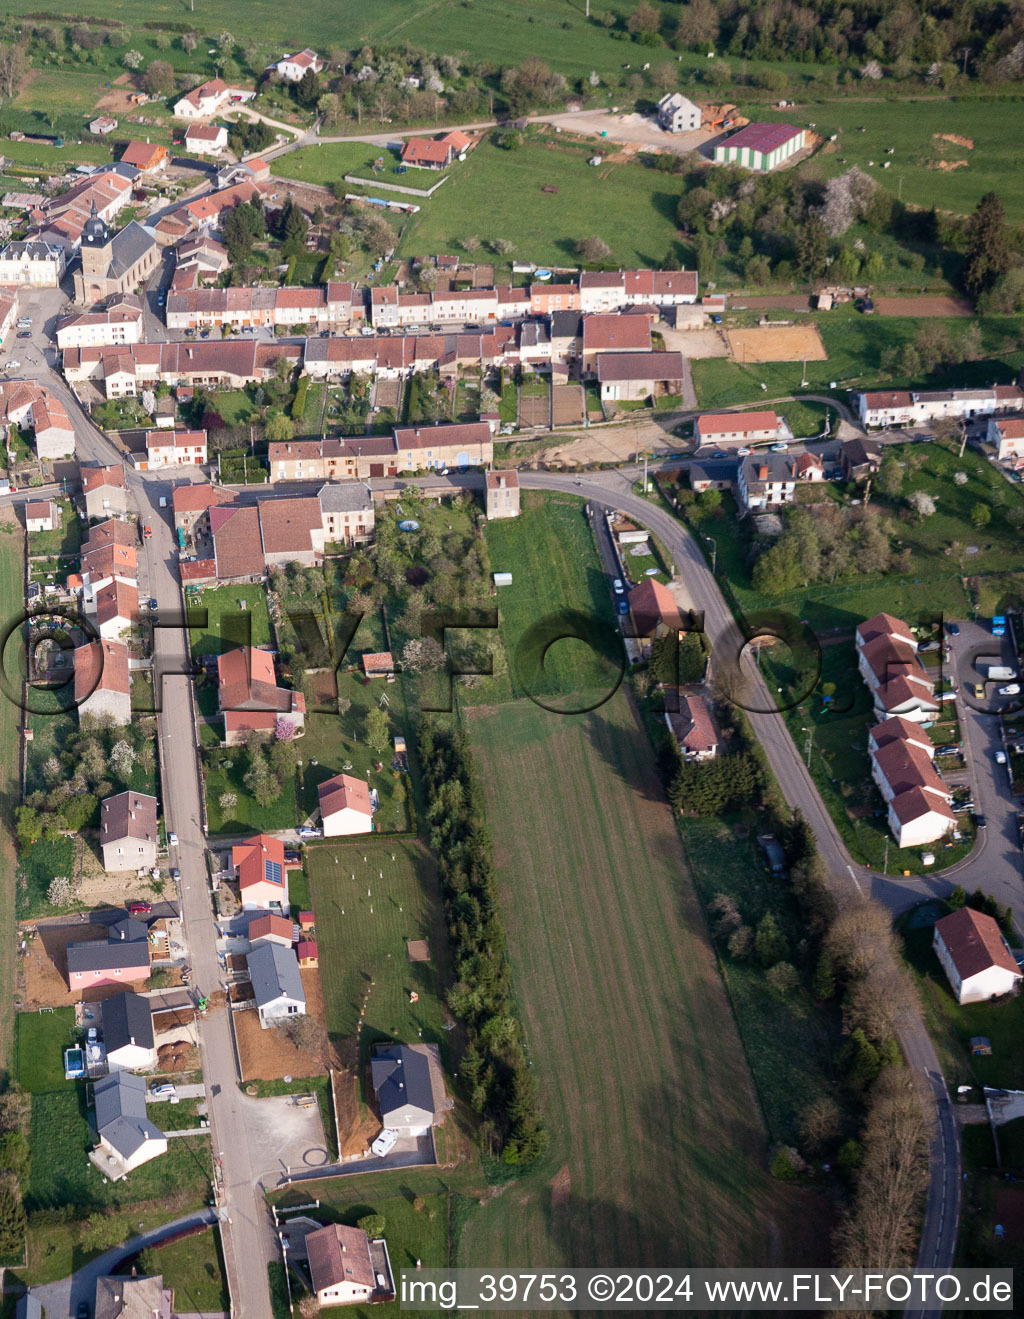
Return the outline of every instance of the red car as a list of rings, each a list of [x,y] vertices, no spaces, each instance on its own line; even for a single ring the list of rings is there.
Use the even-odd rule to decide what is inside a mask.
[[[129,904],[128,911],[131,916],[146,915],[152,913],[152,904],[144,901],[137,901]]]
[[[144,527],[143,534],[145,539],[149,539],[152,538],[152,530],[151,526],[147,525]]]

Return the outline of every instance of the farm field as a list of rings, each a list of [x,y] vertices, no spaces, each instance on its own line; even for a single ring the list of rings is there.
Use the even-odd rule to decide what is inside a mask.
[[[417,839],[377,840],[367,837],[329,839],[307,849],[306,859],[320,951],[320,971],[329,1037],[345,1063],[355,1062],[354,1040],[361,1060],[366,1061],[371,1043],[392,1038],[446,1045],[445,1016],[440,987],[446,935],[437,892],[436,870],[431,856]],[[426,939],[429,944],[430,961],[410,962],[406,943]],[[420,994],[418,1003],[409,1002],[412,990]]]
[[[1024,222],[1024,186],[1012,151],[1006,145],[1024,126],[1024,100],[1010,99],[951,100],[939,97],[908,102],[883,101],[867,102],[810,101],[783,112],[752,105],[743,112],[761,121],[792,123],[800,127],[815,123],[815,132],[827,139],[834,133],[840,135],[832,150],[819,150],[813,160],[827,178],[856,164],[895,194],[902,179],[902,201],[919,206],[967,214],[987,191],[994,190],[1002,196],[1010,222]],[[938,168],[941,162],[967,162],[953,169]],[[943,133],[965,140],[961,143],[941,139]],[[881,164],[889,160],[890,168],[882,172]],[[892,156],[885,154],[889,146],[896,148]]]
[[[795,1214],[797,1201],[765,1172],[766,1138],[743,1051],[674,824],[652,764],[652,754],[624,694],[594,713],[557,717],[526,702],[471,714],[469,724],[493,838],[515,987],[552,1143],[546,1156],[508,1191],[474,1213],[462,1232],[459,1263],[596,1263],[613,1257],[628,1266],[670,1257],[711,1265],[789,1260],[815,1253]],[[803,1217],[814,1203],[800,1196]]]
[[[15,983],[15,891],[17,860],[13,831],[14,811],[20,803],[18,756],[20,711],[14,701],[0,698],[0,860],[0,983],[11,988]],[[24,536],[12,509],[7,509],[0,522],[0,601],[6,618],[15,618],[21,613]],[[0,1080],[6,1076],[12,1061],[14,1015],[12,992],[0,994]],[[24,649],[20,635],[3,652],[4,676],[8,690],[19,692],[23,669]]]
[[[680,185],[671,177],[635,162],[592,167],[587,162],[593,153],[593,145],[569,142],[545,145],[531,137],[519,150],[505,151],[487,138],[453,171],[452,177],[403,228],[399,256],[450,250],[452,243],[473,235],[485,240],[502,238],[513,244],[513,252],[499,259],[506,264],[517,257],[559,265],[576,264],[575,244],[580,235],[581,217],[586,216],[612,249],[611,260],[626,267],[686,262],[688,254],[677,244],[675,211]],[[507,197],[517,197],[521,203],[510,208]],[[542,193],[543,186],[558,188],[556,193]]]
[[[981,329],[984,358],[912,379],[881,370],[881,355],[887,347],[912,343],[920,322],[914,317],[864,316],[848,305],[814,316],[828,359],[806,361],[807,391],[835,393],[832,382],[841,390],[859,390],[881,384],[895,388],[932,388],[976,386],[1014,382],[1024,360],[1020,345],[1019,322],[1009,317],[977,317]],[[723,358],[695,359],[691,365],[699,406],[714,408],[801,393],[801,362],[779,362],[747,364]],[[955,340],[970,322],[958,317],[930,320],[928,324],[945,324]]]

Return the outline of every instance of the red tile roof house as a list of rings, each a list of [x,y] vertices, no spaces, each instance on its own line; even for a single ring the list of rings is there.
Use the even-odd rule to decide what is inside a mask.
[[[940,708],[934,694],[934,686],[917,657],[917,642],[907,624],[885,613],[881,613],[859,625],[856,631],[856,645],[859,670],[872,695],[877,715],[881,720],[897,714],[915,723],[921,723],[931,718]]]
[[[364,653],[361,658],[364,673],[367,678],[381,677],[390,678],[394,676],[395,668],[392,652],[380,652],[378,653]]]
[[[53,501],[27,502],[24,510],[26,531],[30,533],[51,531],[60,526],[61,516],[61,510]]]
[[[106,584],[91,597],[92,610],[85,606],[87,616],[91,616],[100,637],[105,640],[120,640],[136,625],[139,615],[139,596],[137,586],[115,579]]]
[[[165,146],[132,140],[128,145],[121,158],[121,163],[131,165],[137,168],[143,173],[153,173],[165,171],[167,165],[169,153]]]
[[[81,468],[82,489],[85,500],[86,512],[88,518],[105,517],[114,512],[127,512],[127,488],[123,468],[119,466],[101,466]]]
[[[585,316],[583,320],[582,355],[585,370],[596,370],[597,353],[648,352],[651,348],[651,333],[649,321],[644,317],[624,316],[613,313],[599,313]]]
[[[404,142],[401,151],[401,162],[408,166],[438,170],[445,168],[472,144],[472,140],[459,130],[454,130],[436,139],[427,139],[419,137],[411,137]]]
[[[678,745],[680,753],[686,760],[702,761],[715,757],[719,746],[719,738],[712,715],[707,703],[701,695],[686,695],[682,697],[679,711],[666,711],[665,720]]]
[[[284,858],[284,845],[281,840],[265,834],[259,834],[232,848],[232,867],[239,886],[240,899],[244,910],[278,909],[279,914],[289,909],[288,881]]]
[[[305,566],[312,566],[322,561],[326,537],[320,503],[316,496],[298,496],[294,497],[260,500],[259,514],[264,560],[268,568],[283,566],[288,563],[297,562]]]
[[[636,637],[647,641],[682,631],[685,626],[678,604],[667,587],[652,577],[645,577],[641,583],[629,592],[628,601]]]
[[[244,742],[250,730],[273,734],[279,719],[287,720],[299,729],[304,727],[306,705],[303,693],[279,687],[276,681],[273,654],[261,648],[241,647],[218,657],[218,703],[224,719],[226,745],[235,745]]]
[[[217,155],[227,146],[228,138],[227,128],[219,125],[192,124],[185,133],[184,143],[187,150],[200,154]]]
[[[266,569],[258,508],[253,506],[227,506],[209,509],[209,523],[214,546],[214,557],[216,565],[216,575],[222,583],[257,581],[265,577]]]
[[[128,725],[132,718],[130,679],[127,647],[114,640],[93,641],[74,650],[74,695],[79,721],[89,716],[97,718],[108,716],[116,725]]]
[[[964,907],[936,921],[934,929],[933,947],[959,1003],[980,1002],[1016,991],[1022,977],[1021,972],[996,921],[988,915]]]
[[[739,412],[716,414],[704,414],[696,419],[694,433],[699,447],[707,445],[716,446],[731,444],[744,446],[759,442],[778,441],[780,433],[780,422],[776,413],[770,410],[743,413]]]
[[[251,944],[260,940],[272,941],[290,949],[294,941],[294,926],[291,920],[281,915],[269,912],[258,916],[249,923],[246,934]]]
[[[305,1236],[305,1247],[314,1291],[318,1304],[322,1307],[356,1304],[374,1299],[385,1300],[393,1298],[393,1281],[384,1238],[372,1242],[361,1229],[334,1224],[329,1224]],[[378,1282],[378,1275],[385,1280],[382,1288]],[[374,1255],[378,1261],[375,1267]]]
[[[307,940],[298,941],[295,949],[300,968],[309,969],[318,968],[318,946],[316,940]]]
[[[372,828],[372,808],[367,784],[361,780],[346,774],[338,774],[319,785],[318,792],[324,837],[342,836],[370,832]]]

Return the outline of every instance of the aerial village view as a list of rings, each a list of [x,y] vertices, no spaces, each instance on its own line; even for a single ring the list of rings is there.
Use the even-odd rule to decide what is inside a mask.
[[[865,1296],[691,1293],[688,1269],[738,1278],[876,1270],[1013,1279],[1024,1261],[1024,201],[1016,144],[1024,127],[1024,8],[992,0],[800,0],[328,0],[318,7],[235,0],[76,0],[74,14],[9,0],[0,14],[0,1269],[0,1319],[311,1319],[334,1306],[385,1319],[404,1311],[616,1309],[590,1279],[673,1273],[671,1299],[635,1287],[618,1308],[915,1315],[1014,1308],[1010,1292]]]

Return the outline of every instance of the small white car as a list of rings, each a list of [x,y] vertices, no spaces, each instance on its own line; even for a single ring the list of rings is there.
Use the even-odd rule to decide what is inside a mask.
[[[322,836],[322,830],[306,826],[304,826],[298,829],[298,836],[302,838],[318,838]]]
[[[178,835],[174,832],[168,832],[167,837],[168,846],[176,846],[178,843]]]
[[[1021,693],[1020,683],[1012,683],[998,689],[998,695],[1003,696],[1015,696]]]
[[[382,1157],[388,1154],[397,1142],[398,1134],[397,1130],[385,1128],[371,1144],[371,1153],[378,1157]]]
[[[174,1084],[169,1083],[162,1083],[150,1087],[149,1093],[151,1096],[163,1098],[172,1096],[176,1093]]]
[[[615,578],[613,582],[613,589],[616,594],[624,594],[624,589],[623,582],[619,579]]]
[[[770,445],[770,452],[788,452],[790,446],[785,442],[781,442]]]
[[[743,457],[748,456],[752,453],[752,449],[748,446],[742,446],[737,451],[737,456]]]
[[[1005,765],[1007,761],[1006,753],[1002,750],[997,750],[995,753],[995,762],[1000,765]]]

